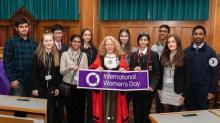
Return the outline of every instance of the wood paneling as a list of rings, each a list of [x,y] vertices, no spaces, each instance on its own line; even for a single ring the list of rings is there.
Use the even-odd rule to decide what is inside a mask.
[[[180,32],[180,36],[182,40],[182,46],[185,48],[189,46],[192,42],[192,27],[182,27]]]
[[[100,35],[99,39],[103,39],[105,36],[110,35],[116,37],[114,38],[118,38],[118,34],[120,29],[125,27],[129,29],[131,34],[131,38],[132,44],[137,45],[137,37],[140,32],[148,32],[150,35],[151,40],[151,44],[155,44],[158,39],[159,32],[158,31],[160,25],[163,24],[167,24],[169,25],[171,29],[170,34],[171,34],[175,33],[179,35],[182,40],[183,44],[184,49],[185,48],[191,44],[192,32],[192,28],[197,25],[199,24],[204,26],[208,29],[209,29],[209,25],[207,25],[207,23],[208,21],[175,21],[132,21],[134,22],[128,21],[117,21],[119,22],[111,21],[107,21],[105,22],[101,22],[100,31]],[[206,41],[209,45],[210,41],[210,37],[208,34],[206,37]]]
[[[55,24],[59,24],[63,26],[64,28],[64,41],[63,39],[64,43],[68,44],[67,45],[69,44],[69,40],[72,34],[79,34],[80,30],[79,24],[78,23],[80,22],[76,21],[40,21],[37,27],[36,28],[37,31],[35,39],[38,41],[42,40],[41,39],[42,34],[47,30],[51,30],[51,27]]]
[[[4,47],[5,43],[5,40],[7,40],[8,34],[8,26],[0,26],[0,47]]]
[[[61,24],[64,28],[64,40],[63,40],[65,44],[69,45],[69,40],[71,35],[75,33],[75,34],[79,34],[80,30],[79,21],[39,21],[38,25],[33,27],[31,27],[34,34],[33,38],[38,42],[41,40],[42,36],[42,35],[46,30],[50,30],[53,24]],[[13,36],[13,32],[14,28],[12,23],[9,23],[11,22],[6,20],[4,21],[0,21],[0,44],[2,44],[2,46],[5,46],[4,45],[8,38],[12,37]],[[0,46],[0,60],[3,56],[3,47],[2,47]],[[1,36],[2,33],[5,36]]]
[[[213,39],[212,41],[213,45],[212,45],[214,49],[215,49],[219,56],[220,56],[220,1],[218,0],[214,0],[211,2],[213,2],[212,6],[213,10],[212,17],[212,24],[213,22],[212,26],[213,24],[212,28],[213,32],[212,30],[213,34]]]
[[[99,27],[98,16],[98,0],[80,0],[80,15],[81,29],[86,28],[88,28],[92,30],[93,34],[93,41],[96,46],[98,44],[96,44],[98,39],[97,39],[99,35],[98,36],[98,32],[97,32]]]

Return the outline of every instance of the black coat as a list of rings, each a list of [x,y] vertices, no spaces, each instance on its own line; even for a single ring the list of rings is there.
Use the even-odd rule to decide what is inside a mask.
[[[186,57],[184,59],[184,63],[182,67],[179,67],[175,66],[174,75],[174,92],[178,94],[183,93],[182,96],[185,97],[186,97],[187,94],[189,89],[190,79],[191,72],[190,68],[190,64],[191,63],[187,62]],[[165,66],[161,65],[161,70],[160,79],[161,77],[158,87],[158,89],[161,90],[163,86],[163,79],[164,67]]]
[[[129,66],[130,70],[134,70],[136,66],[137,67],[141,67],[142,70],[148,70],[149,72],[149,83],[151,88],[155,90],[158,85],[160,78],[160,72],[159,57],[157,53],[153,51],[149,51],[149,49],[146,55],[145,53],[144,56],[140,58],[138,55],[138,51],[135,52],[131,54]],[[149,56],[150,53],[150,58]]]
[[[83,52],[85,52],[87,56],[88,62],[88,66],[90,66],[95,60],[97,55],[97,51],[96,47],[92,45],[91,47],[87,48],[81,48]]]
[[[68,50],[68,47],[63,43],[61,43],[61,46],[62,48],[60,52],[62,56],[62,53]]]
[[[54,64],[53,60],[52,59],[52,64],[50,70],[50,74],[52,77],[52,79],[48,81],[48,88],[47,85],[47,81],[45,80],[45,76],[48,75],[48,67],[43,64],[43,63],[38,61],[38,57],[35,52],[34,56],[33,54],[32,63],[32,89],[34,90],[38,90],[39,96],[40,97],[44,98],[46,97],[48,92],[55,91],[53,90],[58,89],[58,85],[59,85],[62,79],[60,74],[59,71],[59,67],[55,67]]]
[[[189,63],[190,61],[191,65],[191,76],[190,85],[192,86],[205,87],[207,91],[207,93],[215,93],[217,88],[218,74],[218,65],[214,66],[209,65],[209,61],[212,57],[213,58],[219,59],[218,58],[214,50],[211,48],[204,42],[204,44],[197,52],[193,46],[193,42],[190,47],[186,48],[184,51],[187,57]]]

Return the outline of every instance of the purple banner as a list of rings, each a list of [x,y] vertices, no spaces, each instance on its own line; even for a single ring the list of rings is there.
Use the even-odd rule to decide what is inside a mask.
[[[4,71],[3,65],[3,61],[1,59],[0,61],[0,94],[7,95],[8,93],[10,88],[10,84],[8,83],[10,83]]]
[[[124,72],[116,71],[112,71],[102,70],[104,71],[96,70],[80,69],[79,72],[79,80],[77,84],[77,88],[87,89],[106,90],[128,91],[142,90],[146,90],[149,86],[148,70],[138,71],[122,71]]]

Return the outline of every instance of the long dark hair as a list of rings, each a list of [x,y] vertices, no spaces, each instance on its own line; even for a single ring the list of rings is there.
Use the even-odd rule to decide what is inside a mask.
[[[85,31],[89,31],[91,33],[91,40],[89,42],[90,46],[93,47],[94,47],[93,41],[92,40],[93,36],[92,35],[93,35],[91,29],[87,28],[84,28],[81,32],[81,36],[80,34],[81,38],[81,49],[84,49],[84,44],[83,33],[84,35]]]
[[[122,32],[126,32],[128,36],[128,41],[123,50],[125,53],[126,54],[129,56],[131,55],[132,51],[132,47],[130,37],[130,33],[128,29],[127,28],[123,28],[119,31],[118,40],[119,42],[122,47],[122,43],[120,39],[120,36]]]
[[[184,53],[182,47],[181,41],[178,35],[174,34],[168,36],[166,41],[165,42],[165,46],[163,52],[161,56],[161,64],[165,66],[169,66],[173,64],[178,67],[179,67],[183,66],[184,62],[183,60],[184,58]],[[168,39],[171,38],[172,36],[175,40],[177,45],[177,50],[176,54],[171,62],[170,57],[170,51],[168,47]]]

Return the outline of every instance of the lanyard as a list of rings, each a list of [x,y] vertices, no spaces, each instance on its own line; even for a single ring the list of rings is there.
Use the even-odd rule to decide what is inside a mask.
[[[48,54],[48,74],[46,75],[50,75],[50,71],[52,63],[52,58],[51,54]]]
[[[174,72],[175,66],[173,63],[172,65],[168,66],[169,70],[169,76],[171,79],[172,75],[173,70]]]
[[[48,56],[47,61],[48,59],[48,69],[47,76],[52,76],[50,75],[50,71],[52,64],[52,58],[51,54],[47,54]],[[48,89],[48,81],[50,80],[47,80],[47,84],[46,82],[47,86]]]

